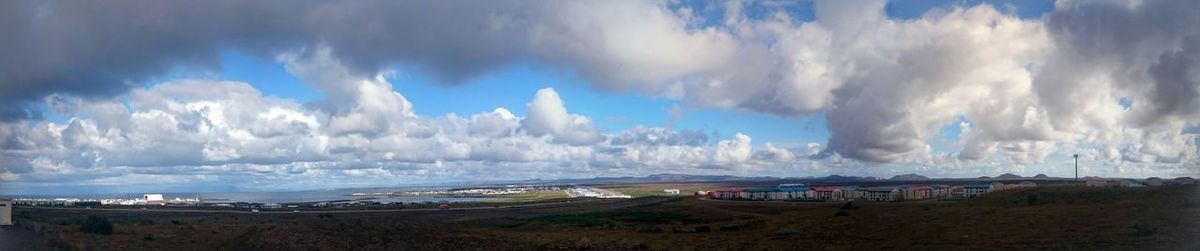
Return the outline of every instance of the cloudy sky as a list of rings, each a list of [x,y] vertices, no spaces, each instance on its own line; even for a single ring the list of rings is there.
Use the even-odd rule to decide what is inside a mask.
[[[285,190],[675,173],[797,177],[835,174],[889,176],[913,172],[935,177],[971,177],[1001,174],[1073,176],[1071,155],[1080,154],[1080,176],[1161,177],[1200,176],[1200,1],[1139,1],[638,1],[240,1],[14,1],[0,1],[0,193]]]

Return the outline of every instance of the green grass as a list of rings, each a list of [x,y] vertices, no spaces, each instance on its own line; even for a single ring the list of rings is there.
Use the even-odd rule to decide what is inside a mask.
[[[537,191],[535,192],[529,192],[517,194],[505,195],[500,196],[507,202],[531,202],[548,200],[570,198],[564,191]]]

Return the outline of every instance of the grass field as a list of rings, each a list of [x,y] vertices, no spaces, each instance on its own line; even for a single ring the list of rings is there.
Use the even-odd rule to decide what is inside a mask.
[[[611,185],[597,186],[600,188],[620,192],[633,197],[658,196],[669,196],[662,190],[667,189],[679,189],[682,195],[691,195],[697,191],[707,191],[729,186],[725,184],[711,183],[657,183],[655,184],[629,184]]]
[[[951,202],[857,203],[857,209],[843,210],[840,203],[807,203],[704,200],[686,196],[637,198],[629,200],[591,200],[553,207],[472,211],[446,211],[312,215],[261,215],[95,212],[115,223],[112,235],[82,233],[79,227],[89,212],[33,211],[19,207],[16,215],[23,227],[41,232],[39,244],[44,248],[101,250],[158,249],[181,250],[345,250],[449,249],[458,250],[548,250],[567,249],[628,250],[633,249],[676,250],[915,249],[1106,249],[1199,250],[1200,241],[1200,186],[1113,189],[1115,188],[1048,187],[998,192],[975,199]],[[646,185],[628,189],[654,190],[664,185]]]
[[[509,202],[531,202],[549,200],[569,198],[569,196],[566,192],[562,191],[534,191],[530,192],[508,195],[504,195],[499,197]]]

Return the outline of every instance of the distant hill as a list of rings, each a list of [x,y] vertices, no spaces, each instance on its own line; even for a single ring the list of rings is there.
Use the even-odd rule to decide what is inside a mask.
[[[976,179],[991,179],[991,177],[987,176],[981,176]]]
[[[896,175],[889,180],[904,181],[916,181],[929,180],[929,178],[925,176],[920,175],[913,173],[908,174]]]
[[[996,177],[998,178],[1001,179],[1017,179],[1022,178],[1021,176],[1009,173],[1005,173],[1000,175]]]
[[[1032,177],[1035,178],[1048,178],[1050,177],[1044,174],[1038,174]]]

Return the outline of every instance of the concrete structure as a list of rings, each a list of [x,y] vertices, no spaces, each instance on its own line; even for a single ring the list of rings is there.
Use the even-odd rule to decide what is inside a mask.
[[[680,190],[678,189],[664,189],[663,192],[669,195],[678,195],[680,194]]]
[[[906,200],[922,200],[926,199],[933,198],[934,193],[932,187],[928,186],[920,185],[915,186],[910,186],[903,188],[903,198]]]
[[[816,187],[812,188],[811,193],[808,197],[820,200],[824,200],[829,201],[833,200],[836,198],[840,198],[841,194],[843,193],[841,188],[837,187],[831,187],[828,186],[824,187]]]
[[[770,194],[776,189],[766,188],[749,188],[742,191],[749,197],[745,197],[745,199],[756,200],[766,200],[770,199]]]
[[[899,188],[895,187],[869,187],[862,190],[863,192],[861,199],[869,201],[898,201],[903,198],[903,194]]]
[[[970,198],[981,196],[992,190],[992,184],[982,183],[978,183],[976,184],[968,184],[963,186],[964,191],[963,192],[963,197]]]
[[[714,197],[720,199],[739,199],[743,198],[742,195],[743,191],[740,189],[721,189],[723,190],[718,190],[714,192]]]
[[[775,200],[791,200],[808,199],[807,195],[809,194],[810,188],[802,186],[780,186],[770,193],[770,199]]]
[[[165,201],[162,194],[144,194],[143,197],[143,201],[144,199],[146,204],[161,204],[159,205],[165,204]]]
[[[13,205],[12,201],[8,199],[0,199],[0,225],[13,225],[12,211]]]

